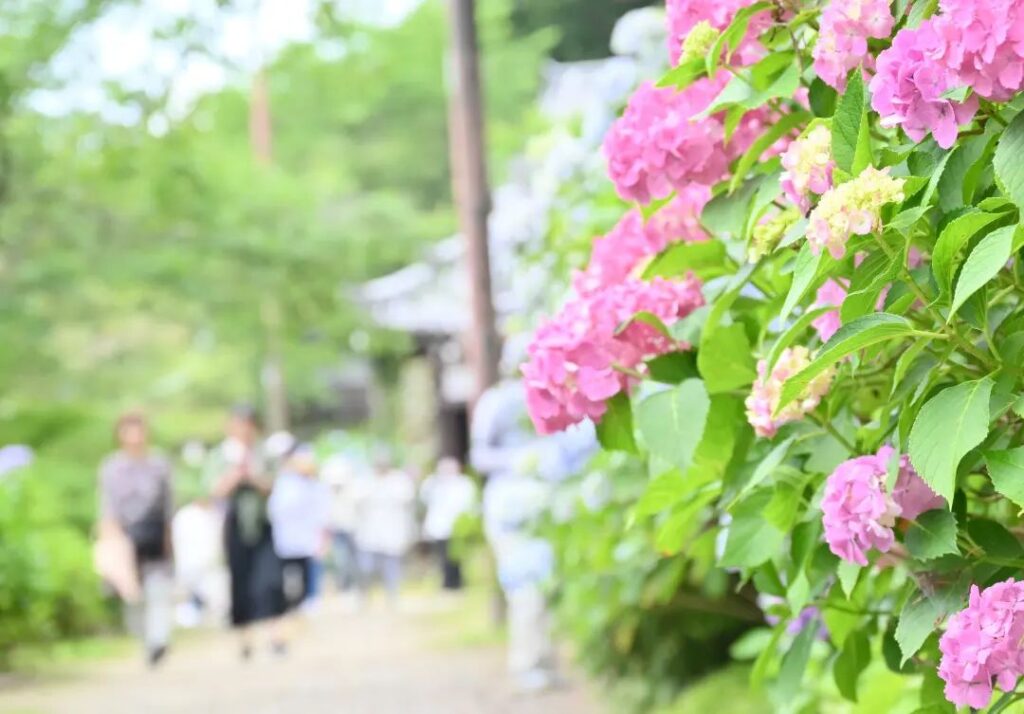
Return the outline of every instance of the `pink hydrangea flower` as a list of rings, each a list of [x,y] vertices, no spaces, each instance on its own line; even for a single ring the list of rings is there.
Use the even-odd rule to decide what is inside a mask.
[[[713,117],[697,120],[690,119],[708,106],[722,86],[722,81],[702,79],[680,92],[670,88],[658,88],[650,83],[643,83],[631,97],[623,114],[611,127],[605,137],[603,147],[609,174],[622,198],[643,203],[669,196],[673,190],[684,188],[692,182],[711,185],[723,177],[727,168],[727,157],[722,150],[724,131],[721,121]]]
[[[781,186],[787,197],[806,215],[811,206],[810,194],[822,195],[832,187],[835,163],[831,155],[831,131],[824,125],[818,125],[804,137],[792,142],[782,155],[781,162],[784,169],[780,179]]]
[[[828,306],[833,306],[837,308],[824,313],[811,322],[811,326],[816,330],[822,342],[827,342],[841,326],[841,321],[839,309],[846,297],[847,291],[843,286],[833,279],[829,279],[818,289],[812,309]]]
[[[694,183],[679,189],[672,200],[649,218],[647,226],[656,252],[663,250],[672,243],[681,241],[686,242],[698,242],[710,239],[700,223],[700,213],[711,197],[711,190],[709,186]]]
[[[870,60],[867,42],[868,38],[887,38],[892,31],[895,21],[886,0],[832,0],[821,13],[819,37],[813,53],[815,70],[824,82],[841,92],[845,89],[846,78],[851,69]]]
[[[666,16],[668,32],[667,39],[670,58],[674,65],[678,62],[685,39],[692,29],[700,22],[706,22],[716,30],[721,31],[727,28],[739,10],[753,4],[756,0],[720,0],[716,2],[705,0],[666,0]],[[745,35],[733,54],[733,59],[736,64],[743,66],[754,63],[764,56],[765,50],[757,38],[771,23],[771,15],[766,11],[757,14],[752,18]]]
[[[522,367],[529,413],[538,433],[553,433],[588,418],[598,422],[605,412],[607,399],[631,387],[631,380],[623,370],[643,371],[646,359],[688,346],[668,337],[648,323],[629,320],[639,312],[649,312],[668,326],[704,304],[700,281],[691,275],[680,281],[656,278],[649,282],[628,278],[622,282],[573,296],[556,315],[538,328],[528,348],[529,359]]]
[[[918,142],[930,133],[942,148],[951,148],[957,137],[959,127],[972,119],[977,110],[977,97],[971,96],[964,103],[941,97],[944,93],[962,85],[952,55],[958,43],[958,31],[946,17],[932,17],[913,29],[902,29],[895,37],[891,47],[878,55],[877,72],[869,84],[872,106],[880,115],[884,126],[900,125],[911,139]]]
[[[862,235],[881,230],[880,210],[885,204],[902,201],[904,179],[889,177],[888,168],[880,170],[868,166],[854,179],[833,188],[826,192],[809,216],[806,236],[815,255],[826,248],[834,258],[839,259],[845,255],[847,241],[854,235]]]
[[[890,446],[883,446],[876,455],[856,457],[840,464],[827,479],[822,503],[824,534],[831,551],[840,558],[864,566],[868,564],[866,552],[872,548],[887,553],[894,541],[893,527],[901,509],[886,491],[887,464],[894,451]]]
[[[972,584],[967,607],[949,618],[946,630],[939,642],[941,658],[937,674],[946,682],[944,692],[947,699],[959,707],[968,706],[978,710],[986,707],[993,694],[993,681],[1005,692],[1013,691],[1024,669],[1024,583],[1011,578],[982,590]]]
[[[590,261],[586,269],[574,276],[574,286],[577,292],[586,293],[621,282],[638,271],[647,260],[662,251],[672,243],[681,241],[690,242],[709,240],[699,222],[700,211],[711,196],[710,187],[694,184],[680,192],[645,222],[641,212],[635,209],[625,214],[611,231],[593,241]]]
[[[745,402],[747,419],[759,437],[772,438],[783,424],[800,419],[808,412],[816,408],[828,390],[834,375],[834,368],[830,368],[814,378],[801,395],[776,413],[783,385],[788,379],[803,370],[810,362],[810,354],[806,347],[798,346],[784,349],[772,370],[768,372],[766,360],[760,360],[757,367],[758,375]]]
[[[914,520],[921,514],[927,511],[946,507],[946,502],[944,498],[938,495],[924,482],[913,468],[908,455],[902,455],[900,459],[898,476],[893,489],[893,498],[900,509],[900,517],[907,520]]]
[[[957,72],[959,85],[971,87],[974,92],[987,99],[1000,102],[1010,100],[1024,85],[1024,8],[1018,0],[943,0],[940,4],[943,13],[935,28],[944,38],[946,52],[942,59],[946,65]]]

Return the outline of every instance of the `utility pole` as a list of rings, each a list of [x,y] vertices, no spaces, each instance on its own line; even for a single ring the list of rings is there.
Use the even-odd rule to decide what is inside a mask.
[[[485,148],[484,128],[474,0],[448,0],[450,25],[449,102],[449,137],[452,178],[459,225],[466,247],[466,267],[470,283],[471,319],[468,350],[475,379],[474,402],[484,390],[497,382],[500,346],[495,324],[489,256],[487,221],[490,207]]]
[[[283,324],[282,308],[272,285],[264,297],[260,306],[260,319],[264,329],[265,349],[260,378],[264,394],[267,429],[272,432],[287,429],[289,424],[288,398],[284,378],[282,342]],[[254,78],[252,87],[250,109],[250,140],[254,157],[261,166],[269,167],[272,161],[272,125],[269,102],[269,93],[265,71],[259,70]]]

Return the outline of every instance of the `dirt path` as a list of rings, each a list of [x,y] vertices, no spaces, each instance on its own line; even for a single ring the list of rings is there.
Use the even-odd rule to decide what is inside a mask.
[[[0,690],[0,714],[180,714],[272,714],[578,714],[601,714],[593,698],[578,682],[553,693],[529,697],[513,694],[505,680],[502,647],[495,642],[475,644],[485,638],[479,609],[459,602],[441,602],[426,596],[408,599],[397,614],[377,606],[359,614],[348,610],[337,600],[329,602],[297,639],[286,659],[275,659],[261,651],[250,663],[239,662],[234,641],[226,632],[192,636],[179,643],[163,667],[151,673],[138,661],[118,660],[89,665],[60,680],[27,682]]]

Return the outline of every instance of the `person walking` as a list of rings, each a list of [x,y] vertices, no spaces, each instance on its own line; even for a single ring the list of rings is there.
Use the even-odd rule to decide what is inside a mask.
[[[358,555],[355,540],[355,532],[357,520],[357,510],[356,501],[360,474],[357,470],[353,459],[343,453],[334,453],[324,461],[321,474],[330,491],[329,527],[331,534],[331,564],[337,589],[343,592],[350,591],[358,585],[359,575]]]
[[[99,470],[99,516],[97,549],[102,575],[114,583],[125,603],[125,617],[128,629],[142,640],[148,663],[155,667],[166,654],[172,627],[173,572],[170,527],[173,510],[172,472],[168,460],[150,448],[148,421],[141,412],[128,412],[118,419],[115,430],[118,449],[103,460]]]
[[[405,472],[393,466],[390,456],[380,453],[375,460],[373,476],[360,483],[356,499],[357,524],[356,529],[356,542],[359,553],[361,576],[361,595],[366,595],[375,577],[382,581],[392,605],[396,604],[402,577],[402,560],[414,541],[414,516],[413,511],[416,495],[415,484]]]
[[[284,611],[281,566],[273,546],[271,523],[267,516],[266,503],[272,487],[272,476],[269,472],[259,438],[259,430],[255,411],[246,406],[234,408],[228,420],[225,440],[214,452],[209,469],[214,481],[212,495],[226,504],[224,543],[230,578],[231,607],[230,621],[240,634],[242,659],[249,659],[252,654],[251,625],[279,617]],[[271,636],[272,648],[281,654],[286,647],[283,640],[276,631]]]
[[[268,513],[271,523],[275,550],[282,563],[285,604],[288,611],[296,610],[315,595],[315,578],[318,561],[327,548],[329,495],[327,488],[317,477],[317,461],[310,445],[299,444],[284,458],[281,472],[276,478],[268,503]]]
[[[472,511],[476,502],[476,491],[473,481],[462,472],[461,464],[456,458],[447,457],[439,460],[435,472],[425,479],[420,488],[420,497],[426,509],[423,528],[423,537],[433,545],[439,562],[443,590],[453,591],[461,589],[463,581],[460,561],[451,553],[451,537],[459,517]]]

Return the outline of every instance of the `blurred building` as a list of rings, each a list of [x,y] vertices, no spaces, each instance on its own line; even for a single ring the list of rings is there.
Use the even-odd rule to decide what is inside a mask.
[[[560,189],[569,182],[607,186],[600,147],[603,136],[641,76],[652,76],[665,61],[663,17],[659,9],[645,8],[623,15],[612,34],[612,58],[568,63],[552,62],[547,65],[538,107],[550,130],[532,141],[523,154],[511,161],[505,182],[492,190],[492,211],[489,218],[489,239],[494,303],[501,334],[505,336],[531,327],[529,320],[551,300],[552,284],[559,287],[565,282],[563,274],[551,281],[552,266],[522,259],[525,254],[535,254],[549,232],[552,217],[559,209]],[[406,333],[414,339],[415,351],[410,364],[428,364],[427,377],[421,367],[412,367],[434,392],[428,399],[419,388],[411,390],[427,429],[405,425],[403,431],[424,434],[435,443],[408,446],[438,454],[465,457],[468,447],[467,403],[473,388],[473,375],[465,360],[463,337],[470,324],[469,286],[464,264],[465,241],[457,234],[433,244],[417,262],[362,285],[357,296],[378,326]],[[409,409],[399,410],[409,417]]]

